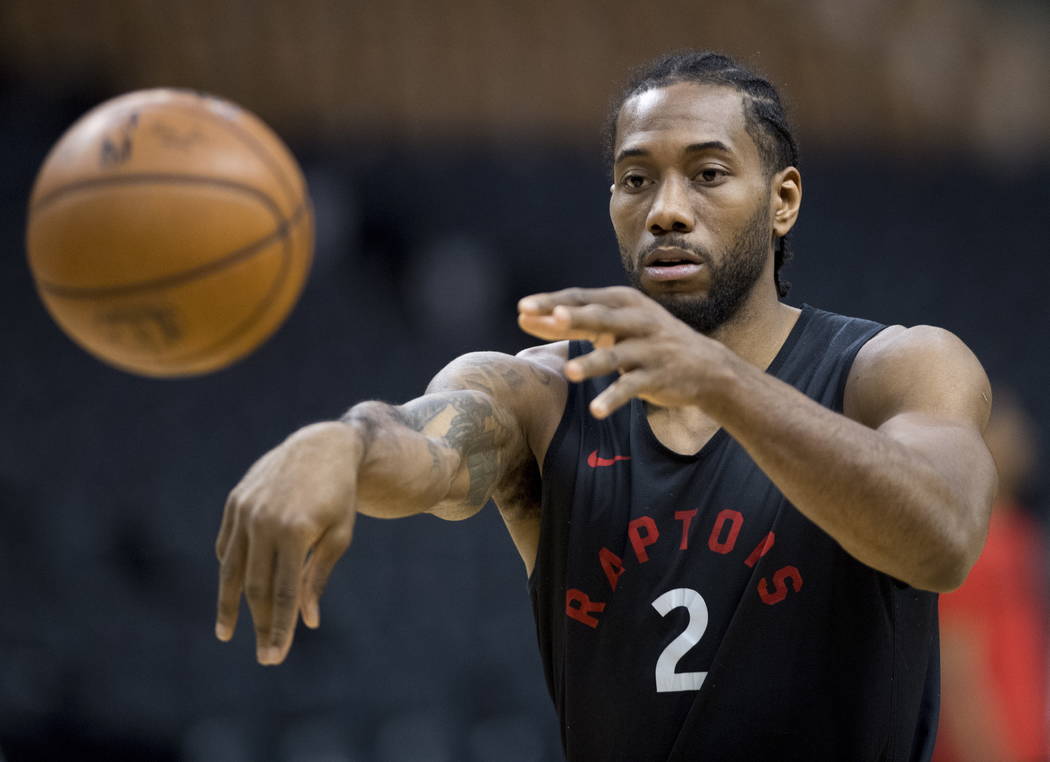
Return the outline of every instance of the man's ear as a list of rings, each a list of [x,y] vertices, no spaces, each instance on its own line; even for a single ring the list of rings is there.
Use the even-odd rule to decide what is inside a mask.
[[[771,201],[773,218],[773,231],[777,237],[784,237],[793,227],[798,217],[802,195],[801,175],[796,167],[787,167],[774,175],[771,181],[772,185]]]

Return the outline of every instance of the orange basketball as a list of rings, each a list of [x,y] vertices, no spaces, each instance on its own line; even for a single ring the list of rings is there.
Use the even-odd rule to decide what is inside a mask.
[[[78,345],[102,360],[124,370],[150,376],[186,376],[221,369],[252,351],[276,330],[294,306],[309,271],[313,244],[312,210],[301,171],[289,150],[260,119],[228,101],[191,91],[154,89],[129,93],[99,105],[76,122],[51,150],[38,174],[30,200],[27,233],[28,260],[40,296],[53,318]]]

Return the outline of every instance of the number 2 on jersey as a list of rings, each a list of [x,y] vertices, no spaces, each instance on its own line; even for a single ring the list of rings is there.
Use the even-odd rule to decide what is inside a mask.
[[[700,641],[708,625],[709,615],[707,606],[703,598],[697,591],[687,588],[678,588],[667,591],[652,602],[652,606],[661,616],[665,616],[672,610],[679,607],[686,607],[689,615],[689,620],[685,630],[667,645],[658,658],[655,669],[656,692],[674,692],[700,689],[708,673],[704,671],[700,672],[676,672],[675,669],[680,659],[694,646]]]

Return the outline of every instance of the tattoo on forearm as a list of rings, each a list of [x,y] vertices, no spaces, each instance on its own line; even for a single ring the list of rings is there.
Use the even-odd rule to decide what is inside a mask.
[[[502,388],[517,391],[521,390],[527,380],[521,371],[504,363],[495,363],[488,359],[482,357],[463,359],[456,367],[455,388],[480,390],[485,392],[491,396],[495,396],[495,389]]]
[[[449,401],[443,394],[423,397],[413,402],[411,407],[392,408],[392,415],[403,424],[417,431],[422,432],[430,422],[448,407]]]
[[[436,474],[440,472],[442,463],[441,457],[441,453],[436,443],[428,437],[427,444],[428,451],[431,457],[431,469],[433,474]]]
[[[380,422],[373,408],[370,403],[353,406],[340,418],[341,422],[353,425],[359,433],[365,452],[374,440]]]
[[[550,372],[541,371],[538,367],[529,362],[528,367],[530,374],[534,380],[545,386],[549,386],[552,382],[552,378]]]
[[[499,474],[495,429],[497,424],[492,406],[487,400],[471,395],[453,399],[452,404],[456,413],[444,438],[452,447],[461,451],[466,461],[469,476],[468,501],[470,505],[479,505],[489,496]]]
[[[515,457],[506,446],[519,433],[493,404],[494,388],[503,393],[521,390],[530,380],[525,372],[509,366],[480,359],[471,359],[458,366],[454,378],[437,378],[426,395],[399,407],[369,403],[354,408],[342,419],[357,422],[367,438],[376,436],[383,419],[394,422],[428,437],[426,446],[431,459],[431,471],[436,477],[447,469],[448,455],[444,448],[456,451],[467,471],[468,485],[465,502],[472,506],[479,506],[492,495],[508,464],[503,462],[507,457]]]

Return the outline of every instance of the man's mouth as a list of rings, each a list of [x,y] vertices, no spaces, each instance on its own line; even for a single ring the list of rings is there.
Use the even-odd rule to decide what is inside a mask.
[[[702,258],[694,252],[677,247],[659,247],[649,252],[643,259],[642,270],[649,279],[658,281],[677,280],[693,276],[704,266]]]
[[[680,247],[670,246],[662,246],[649,251],[642,260],[643,267],[656,266],[671,266],[683,264],[702,264],[702,257],[694,252]]]

